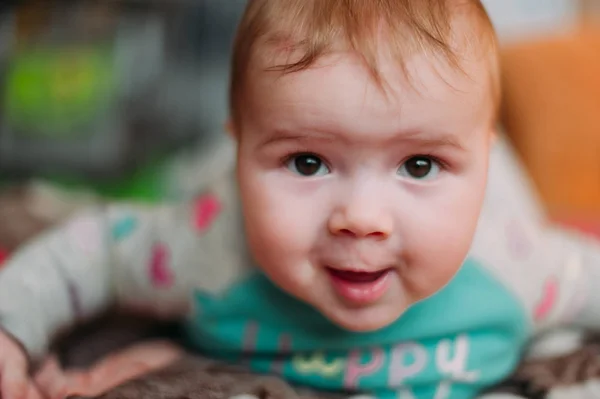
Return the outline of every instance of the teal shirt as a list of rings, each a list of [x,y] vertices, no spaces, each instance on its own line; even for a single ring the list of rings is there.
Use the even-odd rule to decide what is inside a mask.
[[[278,374],[291,383],[326,391],[368,394],[377,398],[453,399],[472,398],[480,391],[502,380],[514,370],[531,330],[530,322],[522,306],[513,294],[476,261],[469,259],[449,284],[434,296],[413,306],[391,325],[375,332],[355,333],[338,328],[314,309],[284,293],[259,272],[234,285],[217,297],[199,291],[195,292],[195,308],[190,324],[190,337],[194,346],[206,354],[227,361],[244,363],[256,372]]]

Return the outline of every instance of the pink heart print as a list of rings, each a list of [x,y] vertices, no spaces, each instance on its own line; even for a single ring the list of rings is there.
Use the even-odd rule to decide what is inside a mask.
[[[157,288],[168,288],[172,286],[174,282],[174,274],[169,263],[170,261],[169,250],[164,244],[158,243],[153,246],[151,258],[149,273],[152,284]]]
[[[557,279],[554,277],[548,279],[545,284],[543,290],[542,296],[535,309],[534,315],[535,321],[540,321],[546,318],[550,313],[554,307],[558,299],[559,291],[559,284]]]
[[[221,211],[222,209],[222,204],[213,194],[207,194],[196,199],[194,210],[194,224],[196,229],[201,232],[207,230],[212,224]]]
[[[1,248],[0,249],[0,269],[2,265],[8,258],[10,256],[8,255],[8,251],[6,251]]]

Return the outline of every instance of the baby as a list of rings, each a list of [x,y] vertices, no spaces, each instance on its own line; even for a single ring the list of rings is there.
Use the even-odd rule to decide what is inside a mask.
[[[259,373],[275,373],[292,383],[326,391],[363,394],[379,398],[470,398],[507,376],[514,369],[528,340],[544,329],[561,324],[600,326],[600,291],[587,289],[600,283],[600,246],[546,226],[541,211],[508,148],[494,136],[499,92],[496,40],[491,24],[479,0],[251,0],[243,17],[235,43],[231,87],[231,120],[227,127],[236,145],[236,159],[226,173],[217,175],[193,203],[160,205],[112,204],[83,212],[56,229],[38,238],[15,255],[0,275],[0,374],[3,399],[19,399],[34,391],[27,376],[27,358],[35,360],[45,355],[51,338],[58,331],[94,315],[113,303],[164,317],[184,319],[189,347],[224,361],[241,362]]]

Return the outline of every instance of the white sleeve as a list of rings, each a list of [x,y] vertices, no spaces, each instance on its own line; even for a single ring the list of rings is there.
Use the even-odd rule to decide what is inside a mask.
[[[36,238],[25,246],[13,256],[0,273],[0,322],[3,328],[21,342],[32,356],[40,356],[46,349],[50,338],[59,328],[69,326],[85,312],[95,313],[106,306],[112,299],[111,278],[112,280],[110,241],[107,232],[106,217],[103,209],[99,207],[77,215],[64,224]]]
[[[99,312],[114,304],[143,309],[157,316],[178,317],[188,311],[191,289],[199,287],[217,287],[238,272],[245,260],[236,198],[226,191],[219,190],[215,193],[208,193],[184,204],[166,204],[159,206],[146,206],[139,204],[113,204],[88,210],[77,215],[62,225],[37,238],[16,253],[0,273],[0,326],[20,341],[33,357],[43,355],[55,333]],[[216,262],[233,266],[226,268],[215,267]]]

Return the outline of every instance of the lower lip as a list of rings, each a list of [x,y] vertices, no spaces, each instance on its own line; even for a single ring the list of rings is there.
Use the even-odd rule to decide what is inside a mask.
[[[333,287],[340,296],[350,302],[357,305],[369,305],[379,300],[386,292],[390,285],[391,269],[382,274],[380,277],[373,281],[365,282],[357,282],[342,278],[330,272],[328,273],[332,282]]]

